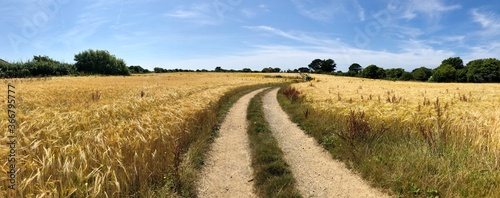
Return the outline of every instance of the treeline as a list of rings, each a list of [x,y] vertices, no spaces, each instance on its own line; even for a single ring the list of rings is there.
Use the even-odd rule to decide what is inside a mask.
[[[21,62],[9,63],[5,61],[0,61],[0,78],[18,78],[31,77],[52,76],[56,76],[71,75],[78,74],[77,68],[73,64],[63,63],[54,60],[46,56],[34,56],[33,59],[26,62]]]
[[[0,61],[0,78],[14,78],[37,77],[55,76],[76,75],[92,75],[96,74],[107,75],[130,75],[131,73],[123,60],[115,57],[115,56],[104,50],[88,50],[76,54],[74,59],[77,63],[73,64],[65,63],[57,61],[46,56],[34,56],[33,59],[23,62],[22,61],[11,63],[4,61]]]
[[[261,70],[252,70],[249,68],[244,68],[240,70],[230,69],[223,69],[222,67],[218,66],[213,70],[201,69],[192,70],[184,69],[166,69],[158,67],[155,67],[154,70],[155,73],[163,73],[182,72],[227,72],[231,73],[231,72],[258,73],[277,73],[281,72],[281,69],[276,67],[275,68],[269,67],[268,68],[264,68]],[[289,72],[291,72],[290,69]]]
[[[365,68],[355,62],[350,66],[347,72],[335,71],[337,65],[333,59],[315,59],[306,67],[302,67],[292,70],[289,69],[284,71],[277,67],[268,67],[261,70],[252,70],[249,68],[243,68],[242,70],[224,69],[219,66],[213,70],[199,69],[195,70],[179,69],[167,69],[156,67],[152,72],[139,66],[127,66],[123,60],[112,55],[107,51],[103,50],[88,50],[76,54],[74,58],[76,64],[70,64],[57,61],[52,59],[47,56],[34,56],[33,59],[26,62],[22,62],[8,63],[0,58],[0,78],[14,78],[77,75],[125,75],[149,73],[192,72],[250,72],[275,73],[279,72],[296,73],[317,73],[378,79],[413,81],[446,82],[473,82],[477,83],[500,82],[500,60],[492,58],[472,60],[465,65],[460,57],[453,57],[443,60],[440,66],[434,69],[423,67],[416,68],[410,72],[406,71],[402,68],[385,69],[376,65],[370,65]]]
[[[406,71],[402,68],[385,69],[376,65],[370,65],[364,68],[357,63],[353,63],[346,72],[339,71],[335,72],[335,63],[329,60],[332,59],[324,60],[316,59],[311,62],[308,67],[302,67],[295,70],[301,72],[308,72],[329,74],[343,76],[363,77],[363,78],[392,80],[413,81],[444,82],[464,82],[481,83],[500,82],[500,60],[493,58],[481,59],[473,60],[464,65],[463,60],[459,57],[452,57],[442,61],[440,65],[434,69],[423,67],[416,68],[410,72]],[[325,72],[323,68],[325,63],[328,68],[328,72]]]

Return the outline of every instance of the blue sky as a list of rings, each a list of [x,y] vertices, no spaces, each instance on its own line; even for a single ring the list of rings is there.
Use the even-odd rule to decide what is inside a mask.
[[[356,62],[365,67],[372,63],[385,68],[404,68],[409,71],[420,66],[435,68],[445,58],[459,56],[466,62],[480,58],[500,58],[500,1],[416,0],[374,0],[370,1],[350,0],[143,0],[84,0],[80,1],[58,0],[1,0],[0,5],[0,58],[10,61],[26,61],[34,55],[46,55],[56,60],[73,63],[74,54],[89,49],[107,50],[118,57],[124,59],[128,65],[139,65],[150,69],[154,67],[196,69],[214,69],[217,65],[227,69],[251,68],[258,71],[265,67],[279,67],[283,69],[292,69],[308,65],[314,59],[334,58],[339,70],[346,71],[349,65]]]

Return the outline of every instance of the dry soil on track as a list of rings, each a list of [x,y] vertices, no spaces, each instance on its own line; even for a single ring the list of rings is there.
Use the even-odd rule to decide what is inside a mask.
[[[285,159],[290,166],[294,177],[297,181],[297,188],[304,197],[388,197],[388,196],[371,187],[357,175],[348,170],[342,163],[332,159],[329,153],[316,143],[314,139],[306,135],[295,123],[291,122],[288,116],[281,108],[276,98],[278,87],[265,95],[263,99],[265,116],[275,137],[284,153]],[[265,89],[259,89],[248,94],[239,99],[229,111],[219,131],[219,137],[215,139],[198,184],[198,197],[256,197],[253,187],[253,175],[247,131],[247,110],[250,99]]]
[[[297,181],[297,187],[304,197],[388,197],[388,196],[371,187],[363,180],[358,175],[354,174],[343,165],[343,163],[333,160],[330,154],[320,146],[319,146],[313,138],[306,135],[295,123],[291,122],[287,114],[281,108],[277,100],[277,95],[278,89],[274,89],[265,95],[263,100],[265,116],[270,125],[271,130],[273,134],[278,141],[280,148],[283,150],[285,159],[290,166],[294,177]]]
[[[221,125],[219,132],[219,136],[215,140],[207,158],[206,164],[201,174],[201,179],[198,185],[198,197],[256,197],[253,190],[253,181],[252,183],[253,172],[251,166],[249,143],[247,132],[247,111],[250,100],[264,89],[259,89],[248,94],[239,99],[228,112],[224,121]]]

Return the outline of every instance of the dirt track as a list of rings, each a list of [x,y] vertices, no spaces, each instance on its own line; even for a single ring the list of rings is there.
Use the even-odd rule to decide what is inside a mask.
[[[388,197],[388,196],[371,187],[358,176],[349,170],[340,162],[333,160],[328,152],[316,143],[314,139],[308,136],[294,123],[289,120],[288,116],[281,108],[276,98],[278,90],[277,88],[265,95],[263,99],[265,116],[275,137],[284,153],[285,159],[290,166],[294,177],[297,181],[297,188],[304,197]],[[198,197],[256,197],[253,187],[253,171],[251,167],[251,161],[248,136],[246,115],[250,99],[264,89],[259,89],[240,98],[229,111],[224,122],[222,123],[218,138],[214,142],[201,175],[198,185]]]
[[[252,98],[264,89],[259,89],[248,94],[239,99],[229,111],[219,131],[219,137],[215,139],[204,168],[201,174],[201,179],[198,185],[198,197],[256,197],[253,190],[253,184],[252,180],[253,174],[250,155],[249,142],[247,134],[247,109],[251,98]]]
[[[266,118],[274,135],[278,141],[280,146],[284,153],[285,159],[291,167],[292,172],[297,182],[297,187],[304,197],[388,197],[377,190],[372,188],[358,176],[354,174],[341,163],[332,159],[329,153],[317,144],[313,138],[308,136],[294,123],[290,121],[288,116],[281,108],[276,98],[278,89],[274,89],[264,96],[264,110]]]

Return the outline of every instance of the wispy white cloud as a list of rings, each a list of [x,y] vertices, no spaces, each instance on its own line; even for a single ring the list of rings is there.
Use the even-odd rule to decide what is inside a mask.
[[[244,7],[240,9],[241,14],[245,17],[245,18],[250,19],[263,14],[264,13],[269,12],[271,11],[269,6],[266,4],[260,4],[255,7],[254,6],[250,7]]]
[[[394,23],[394,24],[387,25],[384,29],[384,35],[388,37],[392,37],[395,39],[403,40],[406,39],[415,39],[420,36],[424,34],[424,31],[417,27],[406,26],[400,25]]]
[[[252,10],[247,8],[243,8],[242,10],[241,8],[241,13],[247,18],[251,18],[257,15],[257,13],[253,11]]]
[[[354,6],[358,11],[358,16],[361,21],[365,21],[365,10],[360,4],[358,0],[353,0],[353,4]]]
[[[483,35],[496,35],[500,34],[500,21],[499,16],[492,12],[489,12],[484,10],[476,9],[472,9],[471,12],[473,19],[473,21],[479,23],[482,27],[483,28],[481,31]]]
[[[499,58],[497,54],[500,54],[500,42],[496,41],[495,42],[491,42],[487,44],[481,45],[470,46],[469,49],[470,50],[464,57],[464,61],[468,62],[469,61],[477,59],[488,58],[493,58],[491,57]]]
[[[88,3],[76,17],[76,20],[71,24],[67,24],[63,31],[61,31],[57,37],[57,42],[63,43],[71,48],[83,45],[87,39],[97,34],[101,30],[107,28],[115,29],[129,25],[131,23],[126,23],[122,24],[120,20],[121,16],[121,9],[123,9],[124,4],[131,4],[137,1],[135,0],[124,2],[117,0],[104,1],[102,0],[96,0]],[[116,17],[110,17],[109,13],[111,10],[119,12]]]
[[[333,44],[338,45],[342,44],[341,43],[340,41],[333,39],[326,38],[322,38],[317,36],[312,36],[303,32],[292,31],[288,32],[275,28],[268,26],[245,26],[245,28],[256,31],[259,31],[268,33],[282,37],[307,44],[322,45],[327,45],[332,46]]]
[[[308,0],[292,0],[292,2],[298,10],[300,14],[304,16],[314,20],[326,22],[332,20],[335,14],[337,14],[345,9],[344,7],[344,3],[334,2],[330,1],[320,2]]]
[[[259,7],[261,9],[266,12],[267,12],[271,11],[269,6],[266,4],[260,4]]]
[[[450,45],[454,47],[452,48],[464,47],[466,46],[464,43],[467,37],[463,35],[457,36],[459,35],[451,35],[447,36],[437,36],[434,38],[426,39],[425,42],[431,44],[440,45],[444,47],[444,45],[448,46]]]
[[[196,4],[193,4],[187,7],[181,6],[164,14],[165,17],[181,19],[190,22],[191,24],[202,25],[213,25],[220,24],[220,20],[214,12],[213,7],[208,3],[200,3]]]
[[[402,18],[408,19],[408,20],[412,19],[416,17],[420,14],[424,14],[424,15],[433,19],[435,19],[440,17],[442,13],[454,10],[461,9],[462,7],[463,6],[457,4],[453,5],[447,5],[441,0],[430,0],[424,1],[416,0],[412,0],[410,1],[409,1],[405,10],[402,16]]]

